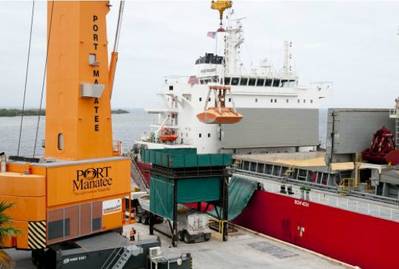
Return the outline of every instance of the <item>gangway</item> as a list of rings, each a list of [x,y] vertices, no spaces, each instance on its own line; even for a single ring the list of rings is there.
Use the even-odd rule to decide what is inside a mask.
[[[148,186],[144,176],[138,166],[134,158],[131,158],[131,178],[137,185],[140,189],[142,191],[149,193],[149,186]]]

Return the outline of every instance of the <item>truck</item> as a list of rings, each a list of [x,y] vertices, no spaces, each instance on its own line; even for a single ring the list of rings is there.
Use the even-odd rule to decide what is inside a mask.
[[[200,242],[209,241],[211,237],[211,231],[208,224],[209,222],[209,217],[206,213],[201,213],[184,205],[179,204],[178,209],[178,214],[177,218],[178,224],[178,236],[180,241],[184,241],[186,243],[195,243]],[[137,195],[136,214],[136,221],[147,225],[149,224],[150,212],[150,199],[149,194],[141,193]],[[153,214],[155,224],[159,224],[163,222],[163,218]]]

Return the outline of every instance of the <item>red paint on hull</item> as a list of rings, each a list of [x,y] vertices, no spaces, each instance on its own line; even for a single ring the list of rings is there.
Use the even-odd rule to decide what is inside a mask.
[[[248,206],[240,216],[236,219],[235,223],[256,231],[297,245],[364,269],[390,269],[399,268],[399,263],[396,259],[398,254],[397,245],[399,241],[399,223],[352,212],[319,204],[308,202],[269,192],[257,191],[252,198]],[[302,237],[300,234],[301,226],[302,228]]]

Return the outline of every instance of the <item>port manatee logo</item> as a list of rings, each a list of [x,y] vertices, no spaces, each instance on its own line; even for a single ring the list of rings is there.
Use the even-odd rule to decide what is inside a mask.
[[[112,185],[112,179],[110,175],[111,169],[110,165],[105,167],[89,168],[76,171],[76,177],[73,181],[73,190],[75,193],[88,192],[95,192],[109,190]]]

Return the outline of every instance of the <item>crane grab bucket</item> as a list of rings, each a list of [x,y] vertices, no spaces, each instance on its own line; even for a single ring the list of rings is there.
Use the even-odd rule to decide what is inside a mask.
[[[230,87],[224,86],[210,86],[209,89],[208,98],[207,98],[204,112],[197,114],[197,118],[202,122],[208,124],[235,124],[241,121],[243,117],[241,114],[236,111],[234,107],[225,107],[226,93],[230,91]],[[213,90],[215,97],[215,106],[207,108],[209,100],[209,96]]]

